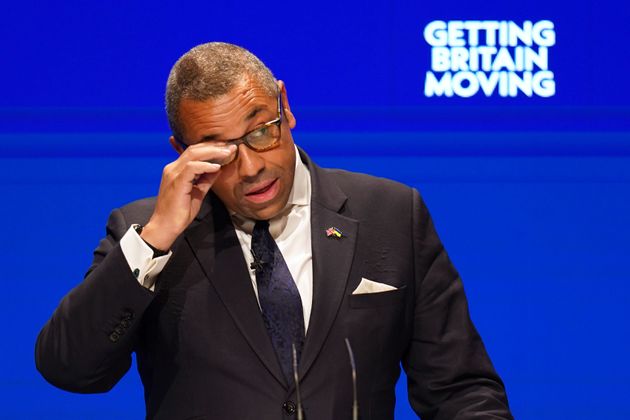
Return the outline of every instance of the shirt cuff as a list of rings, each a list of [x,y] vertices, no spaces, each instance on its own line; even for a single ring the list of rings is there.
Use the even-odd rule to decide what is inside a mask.
[[[173,253],[170,250],[166,255],[154,258],[154,252],[142,238],[138,234],[132,225],[120,240],[120,247],[134,276],[142,286],[152,291],[154,290],[156,278],[161,272]]]

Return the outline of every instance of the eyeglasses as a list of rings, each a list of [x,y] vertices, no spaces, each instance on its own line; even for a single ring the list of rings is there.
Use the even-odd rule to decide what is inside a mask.
[[[231,154],[225,159],[221,161],[213,161],[210,163],[217,163],[223,166],[228,164],[235,160],[238,155],[238,146],[243,143],[249,148],[257,152],[263,152],[275,148],[279,143],[281,136],[281,127],[283,116],[281,95],[279,94],[277,98],[277,109],[278,117],[271,121],[265,123],[237,139],[220,142],[221,145],[226,147],[233,144],[237,146],[235,153]],[[190,146],[177,138],[175,139],[182,148],[185,149]]]

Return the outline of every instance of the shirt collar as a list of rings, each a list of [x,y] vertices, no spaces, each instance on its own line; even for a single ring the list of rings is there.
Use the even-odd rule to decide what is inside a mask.
[[[294,178],[292,189],[287,202],[287,207],[290,207],[294,205],[305,206],[310,204],[311,196],[311,181],[309,172],[305,164],[301,160],[297,147],[295,147],[296,159]]]

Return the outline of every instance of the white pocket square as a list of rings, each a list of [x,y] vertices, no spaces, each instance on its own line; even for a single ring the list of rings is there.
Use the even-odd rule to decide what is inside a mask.
[[[393,286],[386,284],[377,282],[364,278],[362,278],[359,286],[351,293],[354,295],[362,294],[379,293],[388,291],[397,290],[397,288]]]

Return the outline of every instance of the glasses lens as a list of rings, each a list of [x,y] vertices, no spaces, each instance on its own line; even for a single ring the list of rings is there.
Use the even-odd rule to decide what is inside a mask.
[[[272,124],[270,125],[264,126],[256,130],[248,135],[245,140],[246,140],[250,147],[257,151],[263,151],[268,149],[274,146],[278,141],[280,137],[280,129],[279,124]]]

